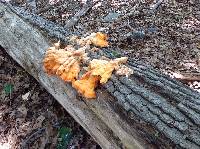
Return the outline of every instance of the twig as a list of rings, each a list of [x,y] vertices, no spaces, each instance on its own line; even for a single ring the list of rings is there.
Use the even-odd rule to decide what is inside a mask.
[[[179,80],[182,81],[200,81],[200,73],[182,73],[180,74],[174,76],[174,77]]]
[[[44,12],[48,10],[49,9],[53,8],[53,6],[51,5],[47,5],[47,6],[36,11],[36,14],[39,14]]]
[[[139,4],[138,3],[132,8],[131,8],[129,13],[125,14],[120,16],[110,24],[106,27],[109,28],[110,28],[117,22],[119,22],[126,18],[130,17],[137,14],[139,11],[136,11],[137,7],[138,9]],[[128,22],[128,27],[131,28],[132,28],[129,24]]]
[[[39,128],[38,130],[31,135],[24,141],[23,142],[21,148],[22,149],[26,149],[28,144],[31,142],[32,142],[42,136],[42,134],[45,130],[47,128]],[[35,138],[34,139],[34,140],[31,139]]]
[[[29,8],[29,11],[33,12],[31,13],[36,13],[36,8],[37,10],[36,5],[36,1],[34,0],[26,0],[26,6],[28,10]]]
[[[36,88],[37,84],[35,84],[32,88],[32,90],[30,92],[29,97],[31,98]]]
[[[158,0],[157,2],[150,7],[150,12],[155,12],[156,9],[160,6],[163,1],[164,0]]]
[[[138,13],[138,11],[136,10],[139,6],[139,4],[136,4],[131,10],[130,8],[130,12],[126,14],[121,17],[120,17],[115,21],[121,21],[122,19],[130,17]]]
[[[114,23],[121,21],[121,20],[135,15],[140,14],[140,11],[144,8],[140,7],[139,8],[140,3],[137,3],[131,10],[130,8],[130,12],[124,15],[123,15],[117,19],[112,23],[107,27],[109,27],[113,26]],[[160,6],[163,1],[164,0],[158,0],[157,3],[150,7],[148,12],[146,13],[154,13],[155,10]],[[129,24],[128,26],[130,28],[132,29],[130,30],[134,30]]]
[[[46,128],[38,128],[38,130],[32,134],[25,140],[23,142],[21,146],[21,149],[27,149],[27,145],[31,143],[35,140],[36,140],[40,137],[41,137],[45,130],[47,133],[48,128],[47,130],[47,126]],[[52,127],[57,128],[57,125],[59,124],[56,123],[52,125]]]
[[[91,4],[90,1],[91,0],[87,0],[87,2],[82,6],[84,7],[73,16],[75,17],[73,17],[69,20],[67,20],[65,26],[64,27],[68,29],[75,25],[79,20],[80,18],[81,17],[85,15],[98,1],[95,2]]]

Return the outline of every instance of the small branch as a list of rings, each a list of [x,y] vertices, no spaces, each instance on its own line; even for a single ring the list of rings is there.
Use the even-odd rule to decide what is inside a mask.
[[[141,3],[137,3],[133,8],[131,8],[129,13],[123,15],[117,19],[107,27],[110,27],[114,25],[114,23],[119,22],[124,19],[132,16],[137,15],[141,13],[140,11],[143,9],[140,4]],[[153,4],[155,5],[150,6],[149,10],[148,10],[147,14],[149,13],[151,14],[155,12],[155,11],[161,4],[164,0],[158,0],[157,3]],[[128,26],[130,28],[132,29],[130,30],[134,30],[129,24]]]
[[[121,21],[122,19],[130,17],[137,14],[138,13],[140,12],[136,10],[139,8],[139,4],[136,4],[131,10],[130,8],[130,12],[118,18],[116,21]]]
[[[73,17],[69,20],[67,20],[65,26],[64,27],[69,29],[70,28],[76,24],[82,16],[84,16],[93,6],[94,5],[98,2],[98,1],[91,4],[89,0],[87,0],[87,2],[82,6],[84,7],[73,16],[75,17]]]
[[[151,5],[150,10],[150,12],[155,12],[155,11],[161,4],[164,0],[157,0],[157,2],[155,4]]]
[[[26,6],[28,10],[29,8],[29,11],[33,12],[31,13],[36,13],[36,8],[37,10],[36,5],[36,1],[34,0],[26,0]]]
[[[28,144],[29,144],[35,140],[42,136],[42,134],[45,130],[47,128],[39,128],[37,131],[30,135],[27,139],[23,141],[21,149],[26,149]],[[34,140],[31,139],[35,138],[34,139]]]
[[[182,73],[180,74],[175,74],[174,77],[179,80],[182,81],[200,81],[200,73]]]
[[[46,7],[42,8],[37,11],[36,10],[36,14],[40,14],[54,7],[51,5],[47,5]]]

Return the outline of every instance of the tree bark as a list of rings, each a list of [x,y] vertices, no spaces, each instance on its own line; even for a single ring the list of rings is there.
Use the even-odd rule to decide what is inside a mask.
[[[70,34],[61,27],[51,22],[45,20],[33,14],[31,14],[19,8],[10,7],[0,2],[0,44],[6,51],[13,58],[27,71],[39,81],[55,98],[74,118],[77,122],[81,124],[90,135],[104,148],[155,148],[189,148],[196,149],[200,148],[200,94],[194,91],[181,83],[166,76],[148,66],[144,65],[140,62],[136,62],[132,59],[128,62],[130,67],[134,70],[134,74],[128,78],[124,77],[118,77],[113,74],[109,82],[97,89],[97,99],[88,101],[77,95],[76,91],[72,88],[70,84],[66,84],[56,77],[51,77],[43,72],[42,63],[45,51],[51,44],[52,37],[67,42],[65,37]],[[103,55],[110,56],[110,51],[106,49],[92,56],[95,58]]]

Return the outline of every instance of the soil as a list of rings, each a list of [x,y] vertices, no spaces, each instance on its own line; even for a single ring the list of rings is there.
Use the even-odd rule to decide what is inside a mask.
[[[75,32],[82,36],[95,32],[101,31],[108,34],[109,38],[109,48],[120,50],[124,54],[136,60],[142,61],[147,64],[174,78],[178,75],[185,74],[189,74],[190,80],[184,80],[185,84],[200,92],[200,77],[195,78],[194,74],[200,76],[200,2],[197,0],[192,0],[188,1],[184,0],[174,0],[164,1],[154,10],[150,9],[155,5],[155,0],[135,1],[126,1],[111,0],[107,1],[97,1],[93,6],[69,31]],[[0,114],[0,124],[1,144],[7,142],[7,145],[12,145],[12,148],[19,148],[25,141],[27,146],[31,143],[32,148],[37,148],[47,146],[54,148],[58,139],[58,128],[64,126],[72,128],[74,136],[68,148],[100,148],[93,140],[83,129],[59,104],[53,97],[49,94],[26,72],[1,49],[0,56],[0,74],[2,78],[0,84],[1,97]],[[74,16],[85,4],[84,0],[69,1],[61,0],[41,0],[36,2],[36,8],[38,15],[65,27],[66,22]],[[32,134],[40,130],[41,128],[45,129],[39,137],[31,140],[26,141]],[[13,90],[10,94],[6,94],[4,89],[6,84],[13,84]],[[122,16],[105,21],[105,17],[111,13],[116,13]],[[18,0],[14,4],[27,8],[26,1]],[[117,53],[110,53],[114,55]]]
[[[72,136],[67,147],[71,149],[86,149],[90,148],[95,149],[101,148],[99,146],[88,134],[65,110],[38,82],[21,67],[6,53],[2,47],[0,47],[0,114],[0,149],[15,149],[22,148],[27,149],[50,148],[55,149],[58,145],[59,136],[58,136],[60,128],[66,127],[71,129]]]

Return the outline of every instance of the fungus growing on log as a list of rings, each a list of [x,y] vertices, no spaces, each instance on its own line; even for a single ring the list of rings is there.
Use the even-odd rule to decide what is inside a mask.
[[[78,43],[77,44],[82,46],[93,45],[99,47],[108,47],[108,37],[107,35],[100,32],[96,32],[98,33],[91,33],[89,36],[85,37],[79,38],[76,36],[72,36],[70,39],[71,43],[72,42]]]
[[[127,57],[121,57],[123,58],[118,58],[113,60],[107,61],[109,60],[102,60],[94,59],[90,62],[90,66],[89,66],[91,70],[92,74],[92,75],[99,76],[101,77],[100,82],[102,84],[106,83],[111,76],[113,71],[115,71],[113,70],[119,68],[119,66],[121,63],[125,63],[127,61]]]
[[[118,70],[117,71],[120,75],[124,75],[128,76],[133,73],[132,72],[130,68],[126,67],[121,68],[121,64],[127,63],[126,62],[128,58],[126,57],[117,58],[113,60],[107,59],[109,58],[103,59],[94,59],[87,63],[87,66],[89,62],[89,66],[87,67],[87,71],[83,76],[79,76],[81,71],[82,71],[81,62],[86,62],[89,58],[87,57],[87,53],[85,52],[86,48],[86,46],[83,47],[76,50],[73,46],[69,45],[63,49],[60,48],[60,43],[58,42],[59,43],[55,43],[53,47],[48,48],[44,60],[43,60],[45,72],[51,75],[57,75],[63,80],[67,82],[72,82],[72,86],[81,94],[86,98],[96,98],[95,88],[96,88],[98,83],[100,82],[100,84],[105,84],[111,76],[114,70]],[[99,32],[98,33],[94,33],[90,35],[91,36],[85,38],[85,41],[88,40],[95,45],[101,47],[107,46],[108,44],[106,40],[107,40],[107,36],[106,35]]]
[[[90,39],[93,45],[100,47],[107,47],[108,45],[108,41],[107,43],[108,38],[107,35],[100,32],[98,32],[90,35]]]
[[[100,77],[99,76],[95,76],[91,74],[91,71],[90,71],[86,73],[80,78],[81,79],[72,82],[72,86],[87,99],[96,98],[96,94],[95,91],[94,91],[100,79]]]
[[[73,50],[72,48],[66,49],[68,48],[62,49],[60,49],[60,47],[59,43],[55,43],[57,44],[54,44],[54,47],[50,47],[47,51],[43,62],[44,64],[44,68],[45,72],[51,75],[57,75],[63,80],[68,82],[72,82],[74,80],[78,78],[78,75],[80,71],[80,62],[84,59],[86,59],[87,55],[85,52],[85,50],[83,48],[78,50]]]

